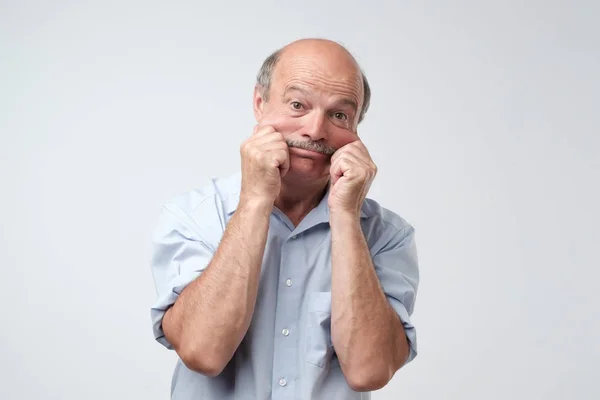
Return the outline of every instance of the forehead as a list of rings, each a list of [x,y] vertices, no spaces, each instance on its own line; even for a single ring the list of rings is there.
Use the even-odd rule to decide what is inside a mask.
[[[344,95],[352,97],[359,101],[363,96],[363,85],[360,70],[352,58],[346,55],[334,54],[326,54],[318,53],[307,55],[283,54],[276,67],[273,76],[273,85],[277,91],[283,91],[290,86],[304,86],[323,93]]]

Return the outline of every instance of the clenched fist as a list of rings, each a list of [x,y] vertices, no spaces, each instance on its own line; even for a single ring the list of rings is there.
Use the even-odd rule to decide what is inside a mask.
[[[242,143],[240,150],[241,155],[242,183],[240,201],[245,203],[250,202],[268,203],[272,205],[279,194],[281,187],[281,178],[289,171],[289,153],[288,146],[282,134],[278,132],[271,126],[256,125],[252,136]]]
[[[330,171],[331,181],[330,179],[331,188],[328,203],[332,213],[348,213],[358,216],[364,200],[377,173],[377,168],[364,144],[358,140],[339,148],[332,157]]]

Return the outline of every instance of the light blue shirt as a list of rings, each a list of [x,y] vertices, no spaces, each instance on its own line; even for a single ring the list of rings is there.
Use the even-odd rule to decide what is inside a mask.
[[[219,376],[213,378],[191,371],[179,359],[172,378],[171,395],[174,400],[254,400],[315,399],[338,400],[369,399],[371,394],[354,392],[346,382],[332,344],[330,334],[331,312],[331,236],[327,195],[295,228],[287,217],[276,208],[272,211],[262,266],[257,301],[250,327],[233,358]],[[156,340],[168,348],[173,349],[165,337],[161,325],[164,314],[190,282],[198,277],[209,263],[218,246],[225,229],[238,204],[241,182],[241,173],[230,177],[211,180],[210,184],[172,199],[163,206],[154,235],[151,267],[159,298],[150,310]],[[416,356],[416,333],[409,317],[413,311],[419,278],[417,255],[413,227],[396,214],[367,198],[361,210],[361,223],[372,257],[375,269],[388,300],[402,321],[410,347],[409,362]]]

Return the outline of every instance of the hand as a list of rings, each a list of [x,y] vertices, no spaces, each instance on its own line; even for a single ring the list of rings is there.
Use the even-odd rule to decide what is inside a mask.
[[[240,198],[240,202],[256,201],[262,203],[268,203],[272,205],[281,190],[281,179],[289,169],[289,152],[287,144],[282,134],[269,125],[257,125],[254,129],[253,135],[244,142],[240,147],[242,170],[242,184]]]
[[[377,172],[377,168],[362,141],[357,140],[342,147],[335,152],[331,159],[330,175],[331,177],[330,183],[331,187],[328,202],[329,207],[332,213],[350,213],[358,218],[364,200],[375,177]]]

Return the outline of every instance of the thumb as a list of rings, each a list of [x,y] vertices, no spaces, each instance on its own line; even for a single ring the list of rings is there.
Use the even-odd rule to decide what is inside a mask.
[[[280,166],[280,176],[283,177],[286,175],[290,168],[289,151],[286,150],[286,157],[284,161]]]
[[[335,185],[339,178],[343,176],[343,172],[342,170],[338,159],[334,161],[330,168],[330,181],[332,186]]]

